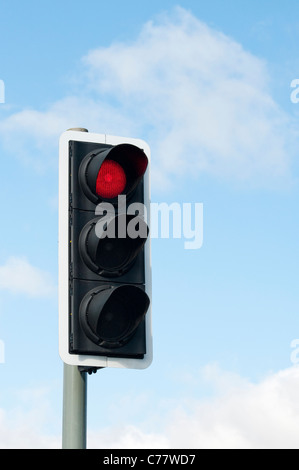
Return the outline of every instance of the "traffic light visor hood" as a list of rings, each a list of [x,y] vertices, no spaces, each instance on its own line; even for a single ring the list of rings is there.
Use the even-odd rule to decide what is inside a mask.
[[[81,325],[89,339],[100,346],[110,349],[120,347],[128,342],[134,334],[139,325],[143,319],[148,309],[150,301],[147,295],[141,288],[131,285],[121,285],[123,286],[113,287],[97,288],[87,294],[82,300],[79,313]]]
[[[95,150],[86,155],[82,161],[79,171],[79,181],[84,193],[95,205],[101,201],[109,201],[113,203],[117,203],[117,196],[121,194],[126,195],[128,198],[134,191],[145,172],[148,165],[148,160],[146,155],[142,149],[131,144],[121,144],[105,149]]]
[[[101,219],[95,218],[86,224],[82,230],[79,239],[79,251],[82,258],[86,265],[94,272],[100,275],[113,276],[119,276],[128,270],[147,240],[149,230],[147,224],[141,218],[130,215],[122,214],[111,218],[107,225],[107,230],[103,229],[97,232],[97,224]],[[129,236],[122,236],[118,232],[119,225],[127,227],[129,221],[138,225],[141,236],[133,238]],[[110,224],[112,227],[113,237],[106,236],[109,231]]]

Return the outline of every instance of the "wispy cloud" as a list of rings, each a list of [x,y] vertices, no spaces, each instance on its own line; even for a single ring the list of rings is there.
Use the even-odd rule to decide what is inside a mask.
[[[214,365],[208,365],[199,372],[198,384],[202,379],[214,387],[214,394],[208,398],[188,397],[186,393],[177,400],[171,399],[166,408],[162,396],[153,401],[151,396],[138,405],[143,411],[144,421],[138,424],[132,423],[129,418],[120,423],[115,416],[115,424],[105,427],[101,421],[98,427],[92,428],[88,423],[88,448],[119,449],[179,449],[298,449],[299,416],[298,391],[299,367],[292,367],[270,375],[256,384],[233,373],[224,371]],[[17,407],[10,410],[0,409],[0,448],[61,448],[61,435],[55,432],[61,419],[51,413],[49,390],[43,389],[20,391]],[[131,396],[126,399],[126,416],[134,415],[135,400],[140,398]],[[119,414],[124,413],[122,402],[118,402]]]
[[[50,388],[42,388],[20,389],[13,394],[15,400],[14,405],[9,409],[0,409],[0,449],[49,449],[61,447],[61,435],[56,435],[53,429],[58,428],[49,398],[50,394]],[[49,428],[52,428],[50,432]]]
[[[163,16],[156,22],[147,23],[136,40],[128,44],[118,43],[91,51],[84,59],[87,83],[101,99],[110,97],[123,114],[135,121],[140,133],[147,136],[153,147],[155,177],[165,182],[175,176],[208,174],[216,177],[261,184],[290,177],[290,144],[293,139],[290,129],[290,120],[275,102],[270,93],[267,66],[265,62],[246,51],[240,44],[206,25],[182,8],[176,8],[172,14]]]
[[[49,273],[41,269],[30,264],[26,258],[18,257],[10,257],[4,265],[0,266],[0,289],[8,291],[14,294],[23,294],[27,296],[35,298],[44,297],[51,297],[55,295],[56,291],[56,287]]]
[[[89,432],[89,446],[97,448],[139,448],[230,449],[276,449],[280,448],[295,449],[299,448],[297,436],[299,431],[299,407],[297,397],[298,388],[299,368],[293,367],[274,374],[270,375],[259,383],[255,384],[235,374],[225,372],[214,366],[207,366],[202,372],[203,376],[215,387],[215,395],[207,399],[200,399],[185,397],[176,403],[172,403],[171,411],[158,417],[159,403],[155,402],[155,410],[151,410],[152,421],[155,425],[134,426],[127,424],[123,426],[106,428],[99,431]]]
[[[46,110],[26,110],[13,114],[0,122],[0,133],[2,142],[8,151],[14,141],[13,152],[38,169],[53,162],[59,134],[69,127],[85,126],[94,132],[106,133],[143,138],[149,141],[152,149],[153,186],[166,188],[175,178],[185,176],[195,178],[204,173],[225,180],[261,185],[291,180],[291,158],[294,140],[290,118],[276,103],[269,90],[269,79],[266,63],[245,50],[239,43],[205,24],[183,8],[176,8],[172,12],[144,25],[138,37],[129,43],[116,43],[90,51],[82,60],[81,74],[77,77],[76,91],[56,102]],[[50,147],[51,157],[45,159],[44,154]]]

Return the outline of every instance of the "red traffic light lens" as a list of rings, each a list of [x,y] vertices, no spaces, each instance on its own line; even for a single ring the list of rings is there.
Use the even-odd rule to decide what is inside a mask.
[[[113,160],[106,159],[102,164],[98,173],[96,183],[96,192],[101,198],[111,199],[116,197],[124,191],[126,184],[126,175],[124,170],[120,164]]]

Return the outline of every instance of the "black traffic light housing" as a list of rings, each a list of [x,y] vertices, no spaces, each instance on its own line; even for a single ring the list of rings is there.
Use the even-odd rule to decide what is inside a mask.
[[[149,226],[149,163],[150,151],[148,145],[143,141],[112,136],[93,134],[70,130],[61,135],[60,143],[59,184],[59,332],[60,354],[64,362],[78,366],[143,368],[148,366],[152,359],[150,241]]]

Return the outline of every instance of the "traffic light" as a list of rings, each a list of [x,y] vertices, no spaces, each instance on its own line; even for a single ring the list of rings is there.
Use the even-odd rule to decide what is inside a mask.
[[[67,364],[90,367],[146,368],[152,362],[150,236],[149,232],[150,204],[149,181],[150,149],[144,141],[72,130],[63,133],[60,139],[59,164],[59,349],[62,360]]]

